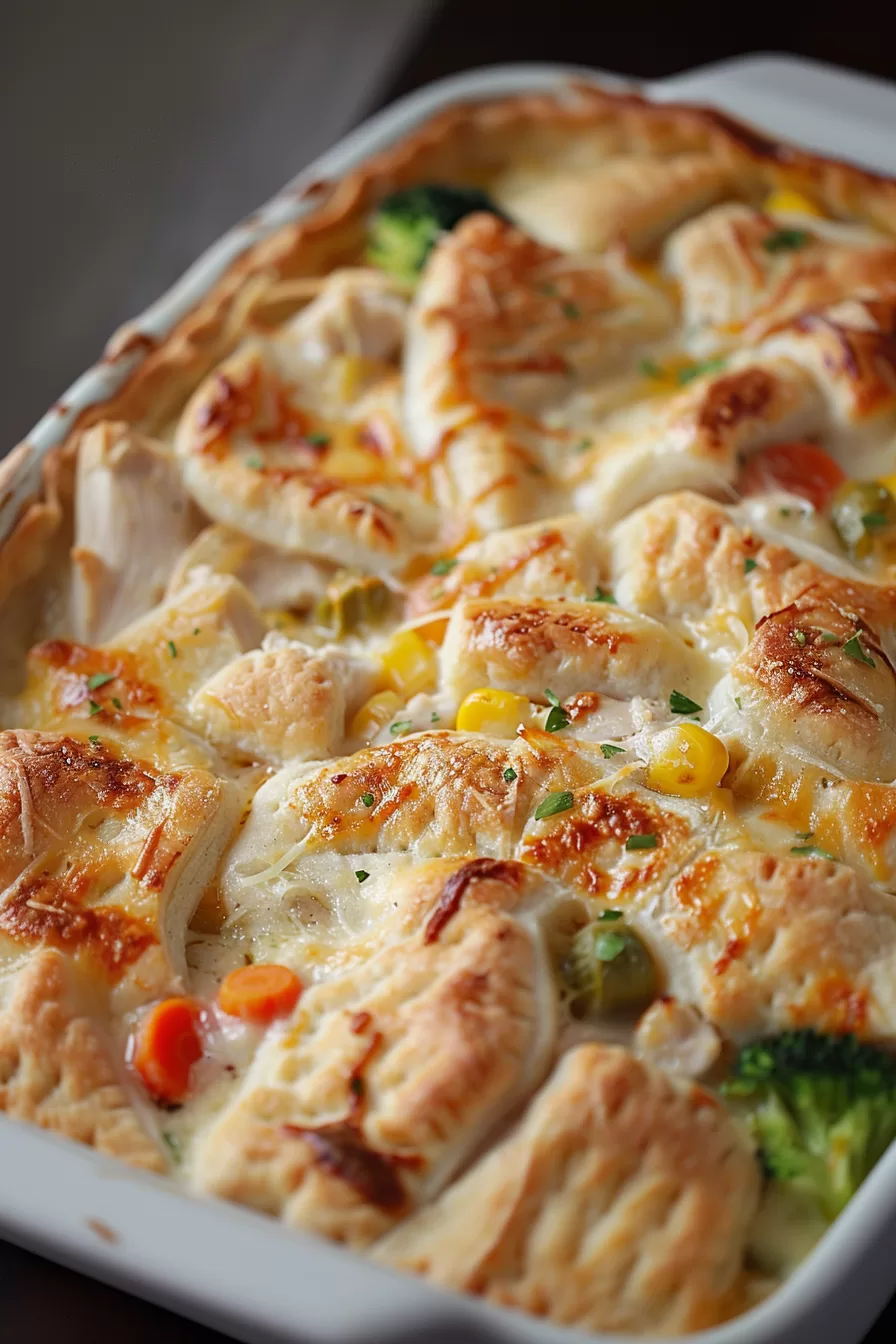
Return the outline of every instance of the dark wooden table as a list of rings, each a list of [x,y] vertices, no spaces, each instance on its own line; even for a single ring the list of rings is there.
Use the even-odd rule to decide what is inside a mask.
[[[646,0],[624,6],[551,0],[539,6],[516,0],[365,0],[255,0],[130,0],[6,0],[0,20],[0,124],[8,138],[2,242],[11,293],[2,326],[7,379],[0,411],[0,449],[6,450],[92,357],[105,334],[168,285],[198,251],[364,113],[434,78],[472,66],[514,60],[571,60],[645,78],[659,78],[717,59],[756,50],[794,52],[896,79],[895,18],[860,6],[824,6],[824,0],[701,6]],[[96,1344],[107,1339],[137,1344],[224,1344],[224,1337],[0,1242],[1,1339],[20,1344]],[[890,1344],[896,1336],[896,1302],[867,1337],[866,1344]],[[427,1344],[449,1344],[445,1337],[426,1331]]]

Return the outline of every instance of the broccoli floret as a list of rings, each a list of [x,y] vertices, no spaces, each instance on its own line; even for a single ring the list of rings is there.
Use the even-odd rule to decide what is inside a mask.
[[[747,1117],[769,1176],[815,1199],[828,1219],[836,1218],[896,1135],[896,1063],[881,1050],[858,1042],[853,1035],[830,1036],[806,1028],[749,1044],[740,1053],[733,1076],[722,1088],[728,1097],[742,1099],[749,1107]]]
[[[406,282],[415,283],[430,252],[441,234],[452,229],[465,216],[480,211],[501,213],[485,193],[475,188],[431,184],[412,187],[387,196],[379,205],[370,224],[368,260]]]

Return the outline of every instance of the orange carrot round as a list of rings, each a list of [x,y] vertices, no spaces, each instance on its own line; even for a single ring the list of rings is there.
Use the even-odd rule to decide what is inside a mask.
[[[278,1017],[288,1014],[298,1001],[302,988],[300,980],[289,968],[276,964],[258,964],[240,967],[227,975],[221,985],[218,997],[220,1007],[226,1013],[257,1024],[266,1024]]]
[[[825,508],[835,490],[846,480],[846,475],[837,462],[821,448],[810,442],[796,441],[776,444],[767,447],[751,458],[742,471],[739,486],[741,493],[746,496],[764,493],[776,489],[782,489],[805,499],[818,511]]]
[[[184,997],[173,997],[157,1003],[144,1017],[138,1029],[133,1064],[149,1092],[158,1100],[170,1103],[182,1102],[189,1091],[191,1070],[203,1053],[199,1027],[201,1008],[195,1000]]]

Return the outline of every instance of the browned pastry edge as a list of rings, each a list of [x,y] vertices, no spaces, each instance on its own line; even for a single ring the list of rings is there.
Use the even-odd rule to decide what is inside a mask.
[[[0,546],[0,600],[39,570],[61,516],[61,500],[70,496],[72,471],[80,432],[100,419],[117,418],[157,430],[178,411],[188,391],[219,360],[234,334],[249,285],[260,291],[282,280],[321,274],[356,257],[362,239],[364,217],[379,198],[424,176],[484,172],[505,158],[519,137],[536,136],[544,149],[574,131],[616,123],[624,150],[667,154],[698,150],[725,160],[749,183],[809,191],[834,214],[847,214],[896,235],[896,179],[810,153],[774,139],[712,108],[679,104],[656,104],[633,92],[615,93],[571,79],[564,90],[452,105],[339,181],[308,181],[296,189],[297,201],[320,199],[310,214],[246,248],[199,302],[158,345],[129,322],[112,337],[101,362],[111,365],[142,350],[143,357],[113,396],[84,409],[63,442],[43,458],[41,489],[24,504],[10,536]],[[0,501],[36,451],[26,439],[0,465]]]

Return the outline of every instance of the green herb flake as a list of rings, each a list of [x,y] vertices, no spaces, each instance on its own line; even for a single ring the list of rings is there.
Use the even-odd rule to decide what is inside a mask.
[[[575,303],[566,301],[562,305],[562,311],[564,316],[571,320],[578,320],[582,316],[580,308]]]
[[[390,725],[390,735],[397,736],[409,732],[412,728],[412,720],[401,720]]]
[[[604,603],[612,605],[617,605],[616,598],[611,591],[598,586],[592,596],[586,601],[598,603]]]
[[[590,450],[593,446],[593,440],[587,438],[583,438],[574,445],[573,451],[577,453],[582,453]]]
[[[739,696],[734,696],[734,702],[736,706],[739,710],[743,709],[741,697]]]
[[[368,879],[370,875],[366,870],[355,870],[354,874],[358,882],[362,883]]]
[[[441,577],[446,575],[452,571],[454,567],[458,564],[458,560],[454,558],[441,558],[433,564],[430,571],[433,575]]]
[[[641,359],[638,364],[638,369],[640,373],[646,377],[654,379],[661,379],[665,377],[663,369],[653,361],[648,359]]]
[[[758,567],[755,559],[749,557],[744,560],[744,574],[747,575],[754,571]]]
[[[792,510],[788,507],[781,507],[779,510],[780,516],[788,519],[791,515]]]
[[[257,471],[263,470],[264,464],[263,460],[259,454],[250,454],[245,459],[245,465],[252,470]]]
[[[543,820],[571,809],[574,804],[574,798],[571,791],[561,791],[548,794],[537,807],[534,814],[535,820]]]
[[[506,783],[513,783],[517,778],[517,773],[512,767],[508,766],[503,772],[503,777]]]
[[[626,944],[625,939],[615,932],[605,932],[598,935],[594,943],[594,950],[596,958],[603,963],[612,962],[625,950]]]
[[[724,357],[717,357],[700,362],[679,370],[676,376],[676,380],[679,386],[684,386],[697,378],[709,373],[713,373],[719,371],[725,367],[726,361]]]
[[[90,698],[88,701],[89,711],[89,716],[92,717],[102,712],[102,706]]]
[[[610,759],[616,755],[624,753],[624,749],[611,743],[601,743],[600,746],[601,753],[604,759]]]
[[[677,714],[695,714],[701,712],[703,707],[688,697],[677,690],[673,690],[669,697],[669,707],[671,712]]]
[[[803,841],[807,841],[812,839],[814,833],[812,830],[807,832],[795,833],[797,839]]]
[[[555,298],[558,296],[558,292],[556,284],[551,283],[547,283],[539,286],[539,291],[544,295],[548,297]]]
[[[869,512],[861,516],[861,520],[866,529],[872,530],[886,526],[889,520],[886,514],[879,512]]]
[[[843,650],[847,655],[855,660],[871,667],[875,667],[876,665],[873,659],[869,655],[862,644],[861,639],[860,632],[856,631],[857,632],[843,644]]]
[[[657,847],[657,838],[655,834],[648,833],[630,835],[626,840],[625,847],[626,851],[648,850]]]
[[[96,690],[115,679],[115,674],[107,673],[97,673],[89,677],[87,681],[87,686],[89,690]]]
[[[545,721],[544,728],[546,732],[552,733],[560,731],[569,726],[569,718],[563,709],[555,706],[551,708]]]
[[[194,636],[198,636],[200,633],[200,629],[199,627],[195,627],[192,632]]]
[[[168,640],[167,643],[168,652],[172,658],[176,658],[178,655],[177,649],[175,644],[173,640]]]
[[[176,1135],[169,1131],[161,1131],[161,1137],[168,1150],[173,1163],[178,1164],[182,1161],[181,1145]]]
[[[762,241],[763,249],[770,253],[774,253],[800,250],[809,242],[809,234],[803,230],[785,228],[774,231]]]
[[[823,644],[830,645],[839,643],[838,638],[832,631],[821,628],[817,628],[817,632],[820,640]]]
[[[440,716],[437,711],[433,710],[431,713],[431,717],[430,720],[431,724],[437,724],[440,720]]]
[[[328,434],[317,432],[304,435],[305,442],[314,447],[327,447],[331,440]]]
[[[112,697],[112,703],[115,709],[120,711],[122,708],[122,703],[118,697]]]
[[[814,844],[805,844],[791,847],[790,851],[791,855],[801,857],[812,857],[836,862],[836,856],[822,848]]]
[[[366,792],[361,795],[361,801],[364,806],[368,808],[372,807],[375,800],[372,792]]]
[[[613,909],[609,909],[602,912],[598,915],[598,922],[614,922],[623,918],[623,912]]]
[[[561,707],[561,702],[558,696],[550,689],[546,688],[544,693],[546,699],[550,705],[559,708]]]
[[[97,746],[100,742],[100,737],[95,735],[90,735],[88,740],[92,746]]]
[[[793,631],[793,638],[797,645],[801,647],[805,647],[807,643],[807,635],[803,630],[797,629]]]

